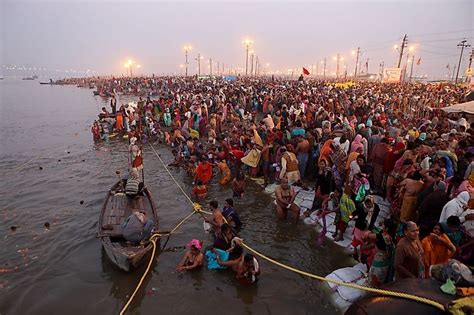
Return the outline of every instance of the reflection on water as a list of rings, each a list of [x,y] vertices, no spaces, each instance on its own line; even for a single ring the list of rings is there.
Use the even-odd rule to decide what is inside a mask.
[[[134,273],[128,274],[116,269],[108,260],[96,236],[98,216],[108,189],[116,180],[115,170],[125,173],[127,166],[126,146],[122,141],[94,144],[89,129],[104,101],[91,95],[90,90],[66,86],[40,86],[36,81],[0,81],[0,148],[1,175],[0,224],[0,314],[34,314],[53,313],[84,314],[94,313],[117,314],[143,273],[145,264]],[[227,313],[272,314],[332,314],[337,311],[329,302],[327,289],[325,285],[261,261],[262,275],[257,285],[250,287],[243,286],[236,282],[232,271],[211,271],[204,269],[195,272],[177,273],[175,268],[185,251],[184,247],[191,238],[203,239],[206,246],[212,241],[202,228],[202,218],[195,216],[170,238],[166,251],[158,253],[153,263],[152,270],[130,308],[132,314],[170,313],[215,312],[217,305]],[[235,206],[245,224],[241,234],[247,243],[271,257],[304,270],[321,275],[348,264],[349,258],[337,246],[327,243],[322,249],[314,246],[315,233],[313,228],[300,224],[295,226],[287,222],[278,222],[275,218],[272,198],[261,191],[259,186],[250,180],[245,198],[237,201]],[[168,230],[189,213],[190,208],[149,147],[144,147],[146,181],[158,206],[161,230]],[[231,188],[212,185],[204,206],[214,197],[222,204],[231,194]],[[173,173],[187,191],[191,191],[191,181],[182,170],[174,168]],[[167,164],[173,160],[169,148],[157,144],[156,148]]]

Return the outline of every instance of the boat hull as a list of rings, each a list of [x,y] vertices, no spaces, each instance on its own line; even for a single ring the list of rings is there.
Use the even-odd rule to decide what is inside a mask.
[[[147,218],[154,221],[154,229],[158,230],[158,218],[155,205],[150,193],[145,186],[143,195],[133,198],[128,197],[123,193],[124,181],[116,183],[107,194],[106,199],[99,218],[99,228],[98,235],[101,239],[102,245],[110,261],[120,269],[129,272],[135,269],[142,263],[144,258],[152,251],[152,245],[149,241],[141,245],[136,245],[129,242],[122,236],[122,226],[126,219],[134,212],[141,211],[146,213]]]

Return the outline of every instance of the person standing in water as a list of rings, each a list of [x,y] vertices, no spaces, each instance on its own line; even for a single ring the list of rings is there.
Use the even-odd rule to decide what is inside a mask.
[[[286,219],[288,214],[288,210],[290,210],[293,216],[292,221],[293,223],[297,223],[299,218],[300,210],[299,206],[294,203],[297,194],[296,193],[293,187],[288,184],[288,179],[285,177],[283,177],[279,185],[275,188],[276,202],[277,204],[276,209],[277,217],[280,219]]]

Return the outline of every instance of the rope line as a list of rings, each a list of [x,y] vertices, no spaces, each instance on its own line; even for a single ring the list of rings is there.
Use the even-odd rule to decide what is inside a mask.
[[[145,271],[132,294],[129,298],[127,302],[122,309],[121,308],[120,315],[124,315],[126,311],[141,286],[151,267],[156,250],[156,246],[155,235],[153,235],[150,239],[151,242],[153,246],[152,254]]]
[[[270,262],[283,268],[302,275],[322,281],[344,286],[365,291],[386,295],[408,299],[416,301],[430,305],[440,309],[444,311],[445,309],[442,304],[427,298],[405,293],[374,288],[370,287],[363,286],[352,283],[348,283],[336,280],[329,279],[297,269],[293,267],[289,266],[270,258],[254,249],[242,242],[242,246],[256,255]]]
[[[360,290],[376,293],[383,295],[407,299],[433,306],[445,312],[445,307],[439,302],[426,298],[410,294],[399,292],[368,287],[336,280],[329,279],[298,269],[275,260],[259,252],[242,241],[241,244],[244,248],[265,260],[280,267],[298,274],[312,278],[320,281],[327,282]],[[158,158],[169,175],[193,207],[193,212],[180,221],[169,233],[168,237],[174,232],[191,217],[196,213],[203,214],[213,214],[203,210],[199,204],[192,201],[192,200],[177,181],[164,162],[150,143],[150,146],[155,154]],[[123,315],[133,299],[136,293],[142,284],[144,279],[148,273],[156,250],[156,244],[154,238],[160,235],[155,233],[150,239],[153,245],[153,251],[148,266],[128,301],[122,309],[119,315]]]

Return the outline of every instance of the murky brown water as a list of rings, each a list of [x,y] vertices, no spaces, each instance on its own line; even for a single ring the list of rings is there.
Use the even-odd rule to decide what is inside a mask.
[[[103,99],[92,97],[92,91],[71,86],[41,86],[35,81],[0,81],[0,193],[0,314],[114,314],[118,313],[142,274],[143,268],[129,275],[115,268],[107,259],[99,241],[95,237],[97,220],[106,192],[116,179],[115,170],[127,170],[126,145],[122,142],[94,145],[89,128],[103,104]],[[326,285],[298,275],[261,261],[263,273],[258,284],[252,287],[244,287],[236,283],[231,272],[202,270],[193,273],[177,274],[175,268],[184,252],[184,245],[192,238],[209,239],[202,229],[202,220],[196,215],[167,243],[170,250],[157,255],[150,275],[131,306],[131,314],[171,314],[220,312],[234,314],[333,314],[338,311],[331,304]],[[276,259],[307,271],[323,275],[350,263],[349,257],[338,247],[328,242],[321,249],[314,246],[315,230],[301,223],[297,226],[275,220],[271,197],[262,192],[260,187],[250,181],[245,200],[237,201],[236,207],[245,225],[241,234],[253,247]],[[146,147],[144,151],[147,183],[157,203],[162,231],[171,228],[190,211],[189,206],[150,149]],[[232,194],[229,187],[222,188],[216,185],[210,189],[209,200],[214,197],[221,203]],[[191,180],[179,169],[171,170],[186,190],[191,191]],[[172,158],[169,148],[158,145],[156,148],[166,162],[171,162]],[[43,225],[50,222],[50,230]]]

